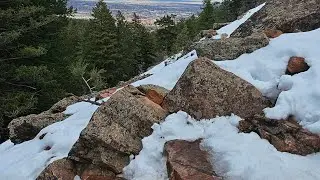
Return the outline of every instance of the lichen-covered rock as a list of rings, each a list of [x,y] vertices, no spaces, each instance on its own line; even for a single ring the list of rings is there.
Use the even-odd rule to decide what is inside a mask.
[[[210,60],[206,58],[200,58],[189,64],[182,76],[178,81],[176,85],[170,93],[166,96],[162,106],[170,112],[184,111],[191,115],[197,119],[202,119],[204,118],[209,119],[218,116],[223,116],[230,115],[233,113],[243,118],[252,116],[257,113],[261,113],[264,108],[268,107],[269,103],[255,87],[249,83],[233,74],[222,69],[216,65]]]
[[[244,120],[239,122],[239,128],[240,132],[250,133],[251,132],[256,132],[260,137],[265,139],[269,141],[276,149],[282,152],[287,152],[295,154],[304,155],[315,153],[320,151],[320,136],[316,134],[312,134],[312,133],[304,129],[291,117],[287,120],[274,120],[268,119],[263,116],[259,115],[255,115],[255,116],[248,118]]]
[[[309,0],[305,1],[297,0],[267,0],[265,6],[237,29],[231,36],[238,37],[245,37],[255,32],[261,32],[267,28],[272,29],[276,29],[282,31],[283,33],[287,33],[303,31],[303,32],[312,30],[316,29],[320,27],[320,4],[319,0]]]
[[[220,180],[223,178],[218,177],[215,173],[212,166],[208,160],[209,154],[205,151],[200,150],[200,140],[192,142],[185,141],[181,140],[174,140],[166,143],[164,149],[165,153],[167,157],[167,165],[168,175],[170,180]]]
[[[250,53],[258,49],[266,46],[270,43],[268,39],[264,33],[256,33],[252,35],[247,37],[241,38],[224,38],[219,40],[215,39],[206,39],[195,43],[189,47],[188,47],[187,51],[195,49],[197,52],[199,56],[207,57],[211,59],[216,61],[223,60],[232,60],[237,58],[241,55],[245,53]]]
[[[37,180],[73,180],[74,178],[77,174],[75,165],[71,160],[65,159],[60,159],[62,160],[58,160],[52,163],[38,176]]]
[[[71,158],[77,161],[88,161],[94,164],[109,167],[114,173],[120,173],[124,167],[129,163],[129,154],[136,154],[142,149],[141,139],[146,136],[150,135],[152,131],[151,126],[155,123],[159,122],[166,117],[167,113],[161,106],[148,99],[143,92],[132,86],[127,86],[113,95],[107,102],[102,105],[93,116],[91,121],[83,132],[80,138],[70,154]]]
[[[33,114],[15,119],[10,122],[8,126],[9,131],[9,135],[12,142],[17,143],[19,143],[33,139],[41,130],[42,129],[56,122],[63,121],[66,117],[66,115],[62,113],[57,113],[53,114],[46,112],[39,114]]]
[[[53,113],[60,113],[64,111],[65,111],[68,106],[80,101],[81,101],[81,98],[76,96],[69,96],[71,97],[67,97],[61,100],[55,104],[50,108],[48,112]]]
[[[80,101],[85,98],[74,96],[64,98],[55,104],[47,111],[43,112],[39,114],[32,114],[27,116],[21,117],[14,119],[10,122],[8,126],[9,136],[12,142],[19,143],[33,139],[41,130],[42,129],[52,124],[63,120],[67,118],[68,116],[62,113],[65,111],[68,106]]]

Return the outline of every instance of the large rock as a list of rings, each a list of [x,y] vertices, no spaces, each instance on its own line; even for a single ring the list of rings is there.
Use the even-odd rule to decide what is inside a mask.
[[[195,141],[191,142],[180,140],[173,140],[175,141],[170,141],[165,144],[165,152],[167,156],[167,165],[168,175],[171,180],[218,180],[222,179],[215,174],[212,166],[208,160],[209,156],[207,152],[201,150],[199,146],[200,146],[200,140]]]
[[[206,39],[195,43],[188,48],[187,51],[195,49],[197,52],[199,56],[204,56],[216,61],[223,60],[232,60],[237,58],[241,55],[245,53],[250,53],[258,49],[266,46],[269,44],[269,40],[264,33],[256,33],[252,35],[244,38],[226,38],[218,40],[214,39]]]
[[[9,132],[9,136],[12,142],[19,143],[29,140],[33,139],[42,129],[54,123],[64,120],[68,116],[62,113],[68,106],[80,101],[83,98],[75,96],[71,96],[61,100],[52,106],[49,110],[44,112],[40,114],[32,114],[27,116],[21,117],[14,119],[9,123],[8,128]]]
[[[287,33],[301,31],[308,31],[316,29],[320,27],[320,4],[319,0],[307,0],[303,1],[299,0],[267,0],[265,6],[261,10],[256,13],[247,21],[238,28],[231,36],[238,37],[244,37],[248,36],[254,32],[260,31],[261,32],[267,28],[270,29],[276,29],[282,31],[283,33]]]
[[[255,87],[249,83],[233,74],[220,68],[207,58],[200,58],[189,64],[189,65],[171,92],[166,96],[162,106],[170,112],[175,112],[182,110],[188,113],[197,119],[208,118],[212,118],[219,116],[231,115],[233,113],[244,118],[249,117],[257,113],[261,113],[264,108],[268,107],[269,103]]]
[[[302,155],[306,155],[318,152],[320,151],[320,136],[316,134],[312,134],[312,133],[302,128],[292,116],[287,120],[274,120],[268,119],[263,116],[259,115],[255,115],[255,116],[248,118],[244,120],[239,122],[239,128],[240,132],[250,133],[251,132],[256,132],[260,137],[265,139],[269,141],[279,151]]]
[[[33,114],[15,119],[10,122],[8,126],[9,132],[10,140],[15,143],[19,143],[33,139],[41,130],[47,126],[60,121],[64,120],[66,117],[66,115],[62,113],[57,113],[53,114],[46,112],[39,114]]]
[[[74,164],[71,160],[63,159],[59,160],[58,160],[52,163],[38,176],[37,180],[73,180],[76,175],[77,175],[76,168]]]
[[[76,175],[78,175],[81,179],[82,180],[116,180],[117,178],[115,174],[107,169],[89,164],[78,163],[73,161],[69,159],[63,159],[52,162],[38,177],[37,180],[73,180]]]
[[[124,166],[126,166],[129,162],[129,154],[138,154],[142,147],[141,140],[144,137],[150,135],[152,131],[151,126],[166,117],[167,113],[162,107],[145,97],[143,93],[133,86],[127,86],[113,95],[106,103],[101,106],[93,116],[91,121],[82,134],[80,138],[74,147],[71,153],[71,158],[77,161],[85,161],[94,164],[108,167],[117,174],[121,172]]]

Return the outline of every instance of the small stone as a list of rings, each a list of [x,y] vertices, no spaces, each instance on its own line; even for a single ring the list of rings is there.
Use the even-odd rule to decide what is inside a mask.
[[[310,67],[309,66],[305,61],[305,58],[301,57],[299,57],[293,56],[295,57],[291,57],[288,63],[287,71],[286,74],[292,75],[307,71]]]

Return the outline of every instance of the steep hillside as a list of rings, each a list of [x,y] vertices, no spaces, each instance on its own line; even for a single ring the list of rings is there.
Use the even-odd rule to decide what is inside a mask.
[[[315,1],[304,3],[290,0],[288,8],[283,8],[285,0],[275,2],[271,0],[249,11],[241,18],[218,30],[216,36],[205,38],[193,44],[185,55],[179,54],[165,60],[139,76],[116,87],[104,90],[94,95],[78,97],[74,96],[65,98],[43,113],[14,119],[9,125],[11,139],[0,145],[0,179],[21,180],[45,180],[49,179],[76,180],[118,180],[122,179],[135,180],[214,180],[231,179],[258,180],[273,179],[290,180],[295,179],[320,180],[320,85],[320,54],[318,47],[320,40],[319,16],[314,16],[318,11]],[[290,22],[304,32],[293,33],[281,28]],[[301,11],[294,16],[299,18],[288,17],[288,21],[281,19],[297,12],[291,12],[296,8]],[[300,23],[308,20],[309,24]],[[277,9],[281,5],[283,9]]]

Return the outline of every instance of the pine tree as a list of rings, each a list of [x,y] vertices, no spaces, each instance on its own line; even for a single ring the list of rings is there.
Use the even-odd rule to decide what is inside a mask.
[[[204,6],[202,11],[199,16],[198,21],[198,25],[201,30],[213,28],[212,27],[215,21],[214,16],[214,7],[210,0],[204,0],[203,2],[203,6]]]
[[[170,15],[172,16],[167,15],[159,19],[158,18],[155,22],[156,26],[157,25],[161,27],[157,30],[157,40],[161,50],[166,52],[167,55],[172,53],[173,51],[173,45],[177,36],[177,30],[175,24],[175,20],[174,22],[175,15]]]
[[[89,64],[90,69],[95,68],[102,69],[106,70],[105,76],[109,85],[114,85],[117,81],[117,75],[116,75],[119,70],[117,62],[120,58],[119,51],[119,46],[117,40],[117,30],[115,20],[112,16],[110,11],[108,8],[106,3],[100,0],[93,9],[93,14],[92,12],[93,19],[90,20],[89,25],[87,31],[88,38],[86,40],[88,43],[82,55],[82,59]]]
[[[186,24],[185,24],[183,28],[179,34],[178,33],[176,41],[174,45],[175,52],[179,52],[179,51],[183,50],[184,47],[188,46],[192,42],[189,34],[189,30]]]
[[[55,0],[11,0],[0,3],[0,66],[1,70],[0,77],[0,126],[5,127],[9,122],[12,119],[22,115],[39,112],[48,108],[61,97],[64,92],[60,87],[59,82],[54,79],[55,69],[49,68],[50,64],[55,64],[51,57],[58,55],[53,52],[57,43],[56,35],[59,34],[62,28],[66,23],[66,16],[73,11],[66,7],[66,0],[53,1]],[[0,137],[0,142],[6,137]]]

